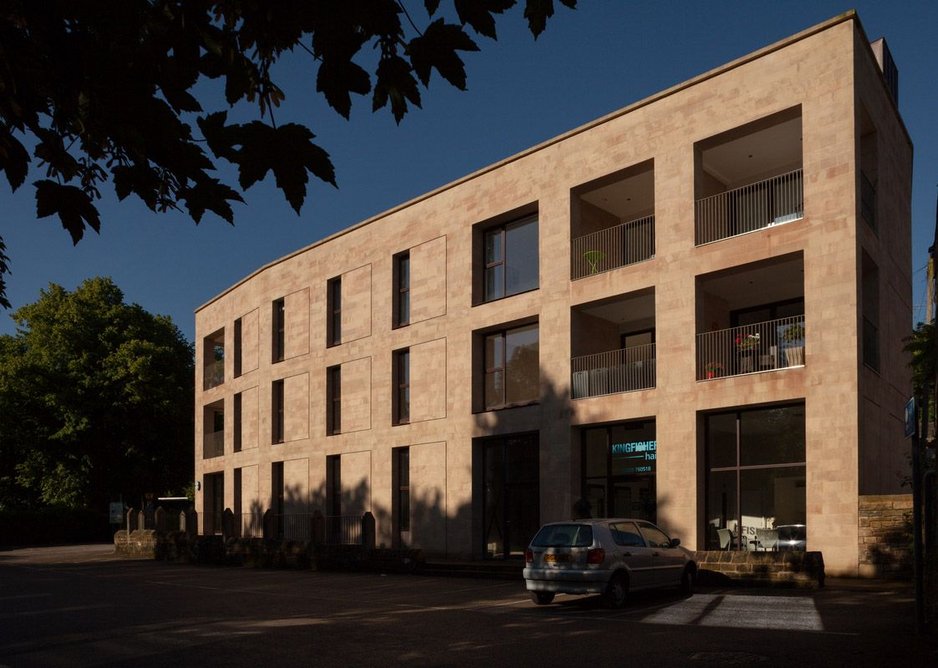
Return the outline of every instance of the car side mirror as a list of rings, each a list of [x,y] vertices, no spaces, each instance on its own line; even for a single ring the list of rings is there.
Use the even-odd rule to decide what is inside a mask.
[[[675,548],[679,546],[681,542],[679,538],[672,538],[670,542],[670,547]]]

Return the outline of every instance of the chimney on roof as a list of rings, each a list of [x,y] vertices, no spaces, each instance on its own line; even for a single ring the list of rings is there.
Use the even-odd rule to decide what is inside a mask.
[[[881,38],[871,43],[871,47],[878,64],[883,74],[886,87],[898,108],[898,98],[899,78],[898,71],[887,44],[885,38]]]

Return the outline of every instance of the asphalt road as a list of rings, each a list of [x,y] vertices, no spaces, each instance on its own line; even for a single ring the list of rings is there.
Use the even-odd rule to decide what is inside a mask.
[[[635,594],[621,612],[602,609],[597,598],[559,596],[555,604],[542,607],[531,604],[520,582],[401,575],[357,574],[202,567],[152,562],[115,561],[110,545],[0,551],[0,666],[286,666],[433,666],[474,665],[497,666],[713,665],[812,666],[938,666],[938,642],[913,634],[911,590],[906,586],[834,581],[823,591],[705,588],[687,598],[674,592]]]

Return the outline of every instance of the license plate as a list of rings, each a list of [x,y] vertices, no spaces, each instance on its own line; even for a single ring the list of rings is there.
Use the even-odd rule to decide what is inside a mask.
[[[569,563],[571,560],[571,555],[567,554],[548,553],[544,555],[544,563],[548,564]]]

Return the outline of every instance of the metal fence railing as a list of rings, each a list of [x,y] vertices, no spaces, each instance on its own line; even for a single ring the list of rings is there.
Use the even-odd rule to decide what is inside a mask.
[[[594,274],[600,273],[648,259],[654,256],[655,248],[655,216],[649,216],[610,227],[573,239],[571,243],[571,280]]]
[[[802,218],[804,214],[803,197],[803,170],[799,169],[788,173],[697,200],[695,204],[696,246]]]
[[[573,399],[651,388],[655,386],[656,373],[655,366],[655,343],[571,358],[571,378],[572,395]]]
[[[804,365],[805,327],[805,316],[794,316],[705,333],[697,334],[697,381]]]

